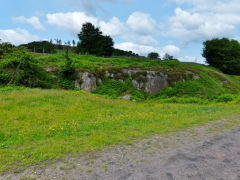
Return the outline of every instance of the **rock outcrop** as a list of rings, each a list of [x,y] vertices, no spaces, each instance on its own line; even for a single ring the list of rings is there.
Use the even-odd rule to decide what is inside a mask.
[[[160,72],[152,71],[148,71],[147,74],[147,78],[145,88],[145,92],[150,93],[148,94],[154,95],[158,93],[164,88],[168,86],[168,75],[166,75]]]
[[[82,89],[86,91],[90,92],[96,89],[97,87],[97,80],[100,84],[101,83],[105,80],[103,79],[108,79],[117,80],[123,82],[128,78],[131,77],[132,81],[132,83],[136,88],[137,90],[141,90],[146,92],[152,95],[154,95],[160,92],[163,88],[168,87],[169,87],[169,78],[168,74],[162,72],[156,71],[152,71],[141,69],[136,69],[138,68],[134,69],[125,69],[114,71],[108,71],[103,73],[99,73],[102,75],[96,75],[92,73],[88,72],[80,72],[76,73],[75,87],[78,89]],[[186,74],[189,74],[194,79],[196,79],[201,78],[189,70]],[[182,82],[186,79],[182,78]],[[100,76],[102,77],[97,77]]]
[[[96,76],[95,76],[92,74],[88,72],[79,72],[77,73],[76,74],[75,86],[77,89],[81,89],[84,90],[88,92],[90,92],[96,89],[97,87],[97,80]]]

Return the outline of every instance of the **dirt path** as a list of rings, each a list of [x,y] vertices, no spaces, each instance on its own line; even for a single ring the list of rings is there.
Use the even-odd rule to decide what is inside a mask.
[[[10,174],[0,177],[0,179],[26,179],[33,178],[40,179],[64,179],[69,180],[73,179],[78,180],[93,180],[95,179],[112,180],[182,180],[188,179],[195,180],[217,180],[240,180],[240,118],[235,118],[232,120],[227,119],[209,123],[204,125],[189,129],[183,132],[172,133],[166,136],[157,136],[139,141],[135,142],[131,145],[124,145],[110,149],[106,149],[101,152],[88,154],[78,158],[70,158],[41,167],[33,167],[28,169],[22,173],[14,174]]]

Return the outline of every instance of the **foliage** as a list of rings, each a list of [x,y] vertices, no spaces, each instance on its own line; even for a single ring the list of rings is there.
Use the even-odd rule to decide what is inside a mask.
[[[216,100],[218,102],[230,102],[232,101],[237,97],[231,94],[226,94],[224,95],[219,96]]]
[[[203,57],[207,58],[206,59],[206,62],[211,66],[215,67],[219,69],[223,72],[229,74],[236,74],[234,75],[240,74],[240,45],[238,41],[236,40],[231,40],[224,38],[220,39],[214,39],[206,41],[203,43],[204,47],[203,52]]]
[[[18,48],[13,48],[11,53],[8,53],[0,62],[0,84],[11,85],[21,86],[34,87],[40,87],[47,88],[51,87],[51,78],[45,70],[38,65],[36,60],[34,58],[25,48],[20,47]]]
[[[75,68],[72,60],[69,56],[69,50],[67,47],[65,57],[65,61],[63,65],[60,68],[59,73],[58,84],[61,88],[66,89],[74,89],[73,81],[75,70]]]
[[[75,68],[72,60],[69,56],[69,50],[67,47],[65,57],[65,61],[63,65],[60,68],[60,76],[65,77],[63,78],[73,79],[73,76],[75,72]]]
[[[131,51],[123,51],[125,50],[115,49],[114,47],[114,56],[118,56],[131,57],[139,57],[139,55],[135,53],[134,53]]]
[[[56,53],[55,45],[53,43],[46,41],[39,41],[37,42],[36,41],[26,44],[20,45],[26,47],[28,49],[32,52],[39,53]]]
[[[112,146],[121,143],[131,142],[137,138],[143,138],[150,135],[165,134],[178,131],[194,125],[227,117],[239,115],[240,109],[239,104],[230,103],[206,104],[161,104],[150,101],[139,103],[119,100],[107,98],[80,91],[48,90],[32,89],[22,89],[24,90],[6,91],[0,92],[0,107],[1,111],[0,116],[0,172],[12,169],[15,170],[48,161],[54,159],[61,159],[67,155],[72,156],[78,156],[86,152],[100,150],[107,146]]]
[[[152,52],[148,54],[148,58],[151,59],[159,59],[159,54],[155,52]]]
[[[97,87],[97,89],[92,93],[98,94],[107,95],[113,98],[116,98],[124,95],[124,93],[128,93],[132,95],[132,99],[137,100],[142,100],[146,99],[151,96],[145,92],[139,91],[133,86],[131,78],[127,78],[124,82],[109,79],[105,81]]]
[[[99,28],[93,27],[95,26],[90,23],[87,23],[83,24],[81,32],[78,35],[80,42],[79,44],[78,42],[77,50],[78,52],[86,54],[86,53],[98,56],[112,56],[113,52],[113,43],[114,45],[112,38],[109,36],[103,36],[102,33]]]
[[[0,58],[1,60],[4,56],[5,55],[8,53],[12,52],[12,48],[14,47],[12,44],[8,43],[3,42],[5,43],[0,43]]]

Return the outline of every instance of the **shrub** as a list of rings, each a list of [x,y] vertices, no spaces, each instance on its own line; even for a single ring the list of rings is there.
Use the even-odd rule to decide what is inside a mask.
[[[216,102],[229,102],[233,101],[236,97],[234,95],[228,94],[224,94],[226,95],[222,95],[218,97],[217,96]]]
[[[127,88],[125,86],[124,88],[124,83],[123,83],[119,81],[111,80],[107,80],[105,81],[101,84],[101,85],[97,87],[97,89],[93,91],[93,93],[107,95],[111,97],[116,98]]]
[[[58,80],[58,85],[60,88],[67,89],[72,89],[73,90],[75,88],[72,80],[66,79],[68,78],[59,77]]]
[[[45,70],[38,65],[37,62],[31,54],[24,48],[13,48],[13,50],[10,54],[9,52],[0,63],[0,82],[1,84],[10,85],[20,86],[33,87],[37,87],[48,88],[51,86],[52,82],[50,82],[52,79]]]
[[[67,89],[73,89],[75,88],[73,82],[75,70],[75,68],[72,60],[69,56],[69,49],[66,49],[65,57],[65,61],[64,64],[60,67],[58,81],[58,85],[60,88]]]
[[[60,76],[64,78],[71,79],[73,79],[73,74],[74,76],[75,70],[74,65],[72,60],[69,56],[69,51],[67,48],[65,56],[65,61],[63,65],[61,67],[59,73],[60,71]]]

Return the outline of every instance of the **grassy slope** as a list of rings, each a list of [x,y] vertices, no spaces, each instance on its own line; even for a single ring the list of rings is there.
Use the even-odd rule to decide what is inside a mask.
[[[206,66],[197,64],[189,63],[184,63],[176,61],[163,61],[153,60],[142,58],[128,58],[120,57],[104,58],[87,55],[83,55],[71,54],[70,56],[74,61],[74,63],[77,69],[85,69],[90,70],[95,73],[100,70],[100,71],[104,71],[132,67],[137,67],[151,70],[155,70],[163,72],[169,74],[169,81],[174,82],[179,81],[179,77],[180,78],[186,75],[186,71],[190,71],[198,75],[202,78],[194,81],[190,80],[185,82],[181,82],[176,85],[172,83],[172,88],[165,91],[160,94],[160,96],[170,97],[175,96],[206,96],[210,97],[217,96],[224,94],[233,93],[238,93],[240,89],[240,79],[232,76],[226,75],[211,67]],[[37,54],[36,56],[43,67],[57,67],[64,63],[64,58],[63,54],[49,55],[44,56]],[[108,89],[111,87],[105,87]]]
[[[79,91],[48,90],[32,89],[23,89],[10,91],[5,89],[0,89],[0,172],[8,170],[12,168],[16,170],[22,167],[24,167],[47,160],[61,158],[67,155],[78,155],[84,152],[90,151],[99,150],[106,146],[113,145],[121,142],[128,143],[137,138],[142,138],[148,135],[161,134],[192,126],[201,123],[213,120],[218,120],[222,118],[240,114],[240,104],[235,103],[221,104],[198,105],[168,104],[160,104],[150,101],[142,103],[115,100]]]

